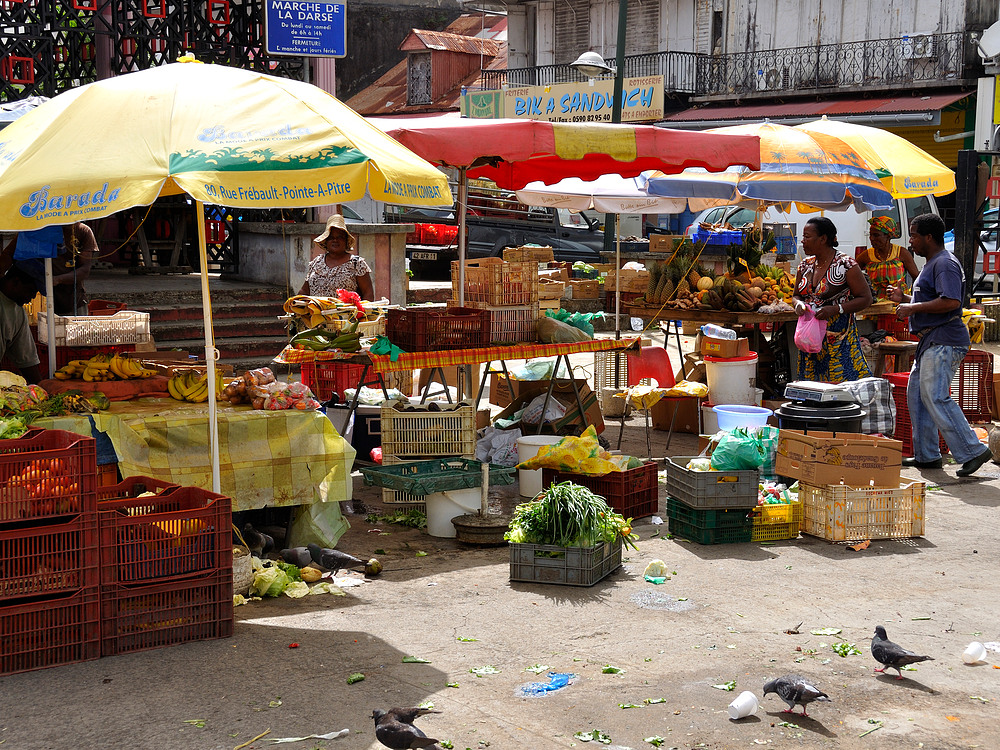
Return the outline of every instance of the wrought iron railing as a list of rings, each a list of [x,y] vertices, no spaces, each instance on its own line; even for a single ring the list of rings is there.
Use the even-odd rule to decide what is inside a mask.
[[[686,52],[663,52],[625,57],[624,74],[629,77],[664,74],[666,92],[708,96],[715,95],[743,96],[764,92],[784,93],[841,89],[885,89],[913,83],[950,81],[976,77],[980,74],[972,68],[979,63],[964,31],[944,34],[913,35],[906,37],[717,55],[709,55]],[[546,65],[533,67],[482,72],[484,89],[499,89],[505,86],[525,86],[580,81],[586,78],[568,65]]]

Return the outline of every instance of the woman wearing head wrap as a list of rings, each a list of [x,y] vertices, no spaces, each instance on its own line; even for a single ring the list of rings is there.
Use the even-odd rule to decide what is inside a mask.
[[[892,239],[900,238],[900,233],[896,221],[887,216],[877,216],[869,220],[869,236],[871,247],[861,252],[857,258],[858,264],[867,275],[876,300],[887,300],[887,289],[891,286],[902,288],[907,294],[910,288],[906,283],[907,274],[912,279],[916,278],[918,270],[914,260],[908,249],[891,243]]]

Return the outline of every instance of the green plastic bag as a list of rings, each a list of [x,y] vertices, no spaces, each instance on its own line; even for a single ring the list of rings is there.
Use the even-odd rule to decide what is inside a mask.
[[[761,468],[761,475],[765,478],[772,478],[776,475],[774,468],[778,441],[779,429],[770,425],[766,425],[754,429],[754,434],[759,438],[764,458]]]
[[[742,428],[737,428],[722,436],[711,457],[711,469],[718,471],[739,471],[760,468],[766,459],[766,453],[760,437]]]

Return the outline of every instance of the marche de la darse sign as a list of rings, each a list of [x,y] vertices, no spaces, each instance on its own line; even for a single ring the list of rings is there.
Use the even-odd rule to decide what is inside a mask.
[[[346,5],[342,3],[310,2],[295,0],[264,0],[265,18],[265,47],[268,54],[278,55],[346,57]]]
[[[506,90],[502,117],[511,118],[546,120],[556,122],[611,122],[614,102],[613,81],[607,79],[593,80],[593,86],[587,82],[524,87],[511,87]],[[664,108],[664,75],[624,78],[621,114],[621,122],[639,122],[662,119]]]

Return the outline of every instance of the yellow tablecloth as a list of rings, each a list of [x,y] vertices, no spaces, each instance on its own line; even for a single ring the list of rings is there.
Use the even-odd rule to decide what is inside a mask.
[[[275,506],[309,505],[350,500],[354,486],[350,474],[356,452],[337,432],[328,418],[319,411],[261,411],[245,406],[219,406],[220,470],[221,492],[233,499],[233,511]],[[182,484],[211,489],[211,462],[208,441],[207,405],[186,404],[164,399],[141,399],[113,404],[110,410],[92,415],[97,430],[108,434],[117,454],[122,476],[145,475]],[[90,422],[85,414],[39,419],[36,426],[91,434]]]

